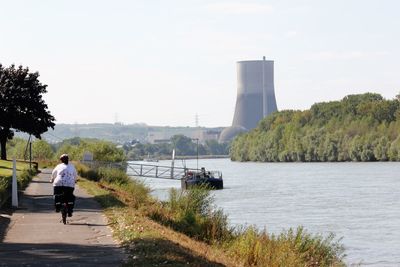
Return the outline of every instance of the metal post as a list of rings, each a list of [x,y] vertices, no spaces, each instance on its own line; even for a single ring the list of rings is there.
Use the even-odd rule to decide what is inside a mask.
[[[173,179],[174,175],[174,168],[175,154],[175,149],[173,149],[172,154],[171,169],[171,179]]]
[[[199,140],[197,137],[197,169],[200,169],[198,168],[199,154]]]
[[[32,143],[30,140],[29,145],[29,167],[31,171],[32,167],[32,165],[31,167],[32,163]]]
[[[16,167],[16,160],[14,156],[13,161],[13,168],[12,185],[12,207],[18,208],[18,195],[17,184]]]
[[[267,98],[265,86],[265,56],[263,56],[262,67],[262,82],[263,98],[263,118],[266,117],[267,113],[266,104],[266,98]]]

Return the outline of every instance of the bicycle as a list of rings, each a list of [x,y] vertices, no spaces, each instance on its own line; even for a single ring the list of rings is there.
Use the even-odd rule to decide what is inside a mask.
[[[65,193],[63,192],[60,194],[55,195],[56,203],[55,201],[56,208],[56,212],[61,212],[61,216],[62,218],[60,222],[64,223],[62,224],[67,224],[67,216],[70,217],[72,216],[72,211],[71,213],[70,207],[73,207],[74,203],[72,200],[72,202],[68,202],[65,196]]]

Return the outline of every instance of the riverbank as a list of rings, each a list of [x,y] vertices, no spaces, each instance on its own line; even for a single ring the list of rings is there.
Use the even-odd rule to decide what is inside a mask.
[[[296,228],[299,224],[312,233],[320,233],[324,235],[334,232],[346,248],[346,264],[357,266],[361,263],[366,265],[377,266],[379,261],[386,266],[397,266],[400,261],[400,240],[400,232],[396,230],[399,224],[400,212],[400,200],[398,196],[400,164],[396,162],[377,162],[315,163],[271,163],[249,162],[243,163],[233,162],[228,159],[199,161],[199,165],[210,169],[219,170],[223,173],[225,190],[213,191],[216,205],[229,215],[229,221],[232,226],[249,225],[254,225],[260,229],[267,229],[269,233],[279,235],[283,229]],[[152,190],[153,195],[163,200],[168,201],[168,188],[174,187],[179,188],[180,184],[175,181],[156,179],[143,179]],[[196,160],[186,161],[187,167],[196,166]]]
[[[237,266],[234,262],[227,257],[224,252],[203,242],[197,241],[185,235],[153,221],[147,215],[147,211],[137,203],[145,200],[133,199],[136,198],[147,197],[140,193],[133,196],[115,185],[104,183],[98,183],[85,179],[81,179],[79,185],[86,189],[102,206],[113,230],[115,237],[127,248],[129,255],[129,259],[126,266],[158,266],[156,265],[168,266]]]
[[[230,158],[230,155],[199,155],[198,157],[195,155],[191,155],[189,156],[177,156],[176,155],[175,160],[185,160],[198,159],[215,159],[226,158]],[[172,156],[170,155],[164,155],[156,158],[151,158],[151,161],[158,160],[172,160]],[[142,159],[145,161],[146,161],[146,159]],[[134,161],[133,159],[132,161]]]
[[[82,182],[89,191],[103,206],[114,230],[114,234],[130,251],[130,264],[135,265],[145,265],[160,264],[160,259],[165,260],[166,254],[172,266],[184,266],[186,261],[195,266],[272,266],[277,265],[294,266],[342,266],[343,247],[331,236],[324,238],[319,235],[311,235],[301,228],[285,231],[278,235],[271,235],[265,231],[260,231],[252,227],[231,228],[228,224],[226,215],[220,209],[215,209],[212,196],[204,189],[185,191],[172,191],[168,201],[160,202],[152,198],[149,194],[149,189],[136,179],[130,180],[124,172],[118,174],[118,171],[101,169],[94,174],[89,169],[79,171],[84,175],[90,174],[92,180],[97,182],[86,180]],[[178,245],[179,250],[171,249],[171,243]],[[153,247],[158,249],[152,252]]]

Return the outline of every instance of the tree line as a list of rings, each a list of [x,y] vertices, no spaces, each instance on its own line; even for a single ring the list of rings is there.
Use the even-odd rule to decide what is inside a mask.
[[[75,138],[67,139],[55,144],[51,144],[43,140],[38,139],[32,142],[32,159],[35,161],[45,161],[58,160],[59,156],[65,153],[69,154],[71,159],[77,161],[82,160],[85,152],[89,152],[93,154],[93,159],[97,161],[108,162],[121,162],[127,159],[126,158],[124,151],[111,142],[94,139],[84,139],[77,137]],[[27,140],[20,138],[15,138],[7,143],[7,149],[10,155],[19,159],[29,159],[29,156],[27,148]]]
[[[328,161],[332,162],[353,161],[400,161],[400,95],[391,100],[384,99],[381,95],[373,93],[349,95],[341,100],[314,104],[309,110],[287,110],[274,113],[262,120],[256,128],[249,132],[239,135],[231,144],[230,156],[232,160],[241,161],[286,162],[323,162]]]
[[[59,155],[66,153],[70,155],[71,159],[77,161],[82,160],[85,152],[91,152],[95,161],[112,162],[122,162],[128,160],[139,160],[150,155],[153,157],[170,157],[174,148],[177,156],[196,156],[198,151],[200,155],[227,155],[229,150],[228,144],[220,144],[214,140],[208,141],[204,144],[199,144],[197,148],[197,142],[190,138],[182,135],[176,135],[171,138],[171,143],[153,144],[145,144],[137,143],[133,145],[126,144],[120,147],[109,141],[87,138],[83,138],[77,137],[63,140],[62,142],[51,144],[44,140],[37,139],[32,142],[32,160],[38,161],[58,160]],[[20,138],[14,138],[7,143],[7,150],[10,156],[19,159],[29,159],[29,152],[27,140]]]
[[[131,160],[138,160],[148,156],[149,154],[151,157],[162,158],[171,157],[174,148],[177,156],[196,156],[197,154],[202,155],[229,155],[229,144],[226,143],[222,144],[215,140],[207,140],[204,144],[198,143],[198,139],[193,139],[183,135],[175,135],[170,138],[170,142],[166,143],[154,144],[145,144],[139,143],[131,145],[126,143],[123,148],[126,152],[127,158]]]

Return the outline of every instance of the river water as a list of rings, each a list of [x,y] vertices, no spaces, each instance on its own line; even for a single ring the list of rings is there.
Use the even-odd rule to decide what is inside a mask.
[[[229,222],[233,225],[254,225],[271,233],[280,233],[283,229],[294,228],[301,225],[309,232],[326,235],[331,232],[335,233],[337,238],[342,237],[341,243],[346,247],[346,256],[345,260],[348,265],[389,266],[400,266],[400,163],[387,162],[371,163],[244,163],[232,162],[228,159],[201,159],[198,164],[212,170],[219,170],[223,172],[224,184],[224,190],[213,191],[217,207],[222,208],[229,218]],[[170,188],[180,188],[180,182],[176,181],[146,178],[145,182],[153,189],[153,194],[161,199],[166,199]],[[186,160],[186,167],[196,168],[197,160]],[[158,165],[169,166],[171,161],[161,161]]]

